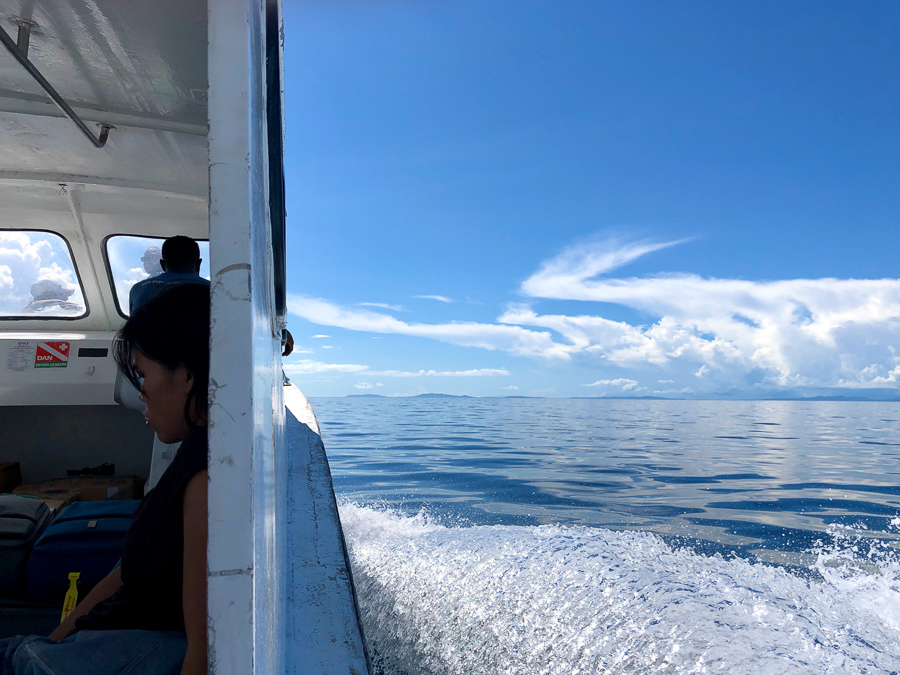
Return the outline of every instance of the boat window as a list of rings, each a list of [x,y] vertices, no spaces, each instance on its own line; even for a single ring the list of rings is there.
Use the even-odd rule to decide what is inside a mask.
[[[139,281],[162,273],[159,263],[161,255],[161,247],[166,238],[146,237],[127,235],[114,235],[106,239],[106,254],[108,270],[115,292],[117,307],[120,314],[127,317],[129,313],[129,294],[132,287]],[[200,273],[206,279],[210,278],[209,257],[209,241],[197,240],[202,258]]]
[[[72,319],[86,316],[88,312],[83,291],[68,244],[62,237],[52,232],[29,230],[2,230],[0,234],[0,319]]]

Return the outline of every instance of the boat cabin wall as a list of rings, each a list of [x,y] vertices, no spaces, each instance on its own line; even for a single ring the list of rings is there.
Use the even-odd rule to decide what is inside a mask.
[[[137,476],[146,480],[149,474],[153,444],[153,433],[145,426],[142,413],[117,405],[107,406],[34,406],[0,407],[0,427],[3,431],[0,443],[0,462],[20,462],[23,483],[31,484],[66,476],[69,469],[79,470],[104,464],[115,464],[115,474]]]

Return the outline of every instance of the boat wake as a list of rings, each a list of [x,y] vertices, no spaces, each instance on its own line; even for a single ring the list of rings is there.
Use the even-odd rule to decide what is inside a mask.
[[[885,673],[900,672],[900,557],[895,549],[836,532],[827,547],[815,552],[814,573],[803,577],[783,568],[674,548],[653,534],[582,527],[541,526],[537,527],[483,526],[450,528],[431,522],[425,513],[413,517],[345,503],[340,510],[369,649],[376,672],[386,675],[645,673]]]

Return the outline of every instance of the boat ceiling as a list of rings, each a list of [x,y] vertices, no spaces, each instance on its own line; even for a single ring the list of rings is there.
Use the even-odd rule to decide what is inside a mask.
[[[114,331],[124,321],[114,302],[104,250],[105,238],[120,233],[162,238],[181,233],[200,240],[208,237],[207,0],[0,0],[0,25],[14,42],[24,21],[31,29],[27,58],[97,136],[102,123],[113,127],[103,148],[96,148],[4,46],[0,45],[0,230],[47,230],[57,233],[68,244],[90,313],[79,320],[0,319],[0,330]],[[36,280],[21,278],[18,285],[28,286]]]
[[[0,24],[14,40],[23,21],[32,27],[28,57],[77,114],[99,133],[99,123],[114,125],[105,148],[95,148],[5,48],[0,50],[0,180],[45,180],[131,187],[205,196],[207,181],[207,108],[207,0],[0,0]]]

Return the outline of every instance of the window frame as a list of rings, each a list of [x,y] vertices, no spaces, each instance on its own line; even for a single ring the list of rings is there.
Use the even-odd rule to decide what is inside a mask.
[[[101,245],[103,259],[106,270],[108,283],[112,291],[112,295],[117,312],[120,317],[126,320],[131,316],[125,313],[119,301],[115,280],[109,257],[108,244],[111,239],[117,237],[147,238],[154,239],[160,239],[161,243],[168,239],[168,236],[161,236],[149,234],[121,233],[112,233],[103,238]],[[193,238],[199,245],[202,242],[209,243],[209,239]]]
[[[38,313],[27,315],[16,315],[18,316],[0,314],[0,322],[13,321],[79,321],[88,317],[91,312],[90,304],[78,265],[77,264],[72,247],[67,238],[60,232],[48,229],[34,228],[0,228],[0,232],[46,233],[56,236],[64,243],[81,292],[84,306],[84,312],[77,316],[43,316]]]

